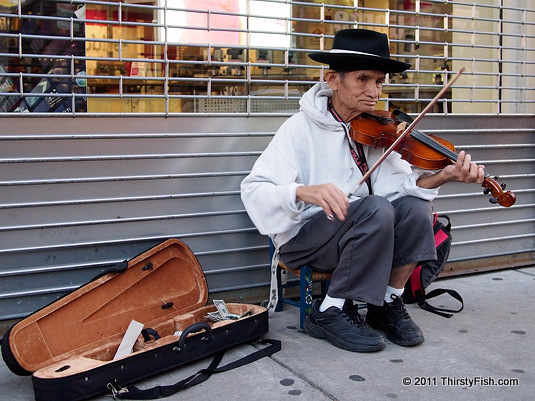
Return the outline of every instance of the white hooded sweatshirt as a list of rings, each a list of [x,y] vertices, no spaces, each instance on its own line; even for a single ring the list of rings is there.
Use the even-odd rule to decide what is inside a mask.
[[[300,102],[300,111],[283,123],[268,146],[255,163],[251,172],[241,183],[241,198],[251,219],[261,234],[270,236],[277,249],[295,236],[303,225],[315,214],[322,209],[318,206],[295,200],[297,186],[333,183],[348,195],[358,184],[362,175],[350,152],[350,145],[354,146],[347,125],[335,120],[327,107],[328,98],[332,96],[332,91],[326,84],[318,83],[305,93]],[[373,194],[384,197],[391,201],[402,196],[413,196],[431,201],[438,195],[438,189],[424,189],[416,185],[417,178],[429,172],[413,169],[398,153],[392,152],[371,175]],[[370,167],[379,159],[384,150],[363,146],[367,162]],[[350,201],[368,195],[368,187],[363,183],[350,197]]]

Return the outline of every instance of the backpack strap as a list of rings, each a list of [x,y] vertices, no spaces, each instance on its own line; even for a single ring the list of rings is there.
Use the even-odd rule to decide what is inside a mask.
[[[438,288],[433,290],[426,294],[420,290],[414,291],[416,301],[421,308],[428,311],[444,317],[449,318],[453,316],[453,314],[462,311],[464,307],[464,303],[463,299],[459,293],[455,290]],[[460,302],[461,304],[460,308],[456,310],[452,309],[436,307],[431,305],[427,302],[427,299],[433,298],[446,293],[448,294]],[[444,312],[453,312],[452,313],[446,313]]]

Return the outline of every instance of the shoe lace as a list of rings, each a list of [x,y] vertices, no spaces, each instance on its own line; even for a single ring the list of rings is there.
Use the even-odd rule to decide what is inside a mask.
[[[392,294],[391,297],[394,301],[388,305],[390,305],[390,310],[391,310],[393,314],[402,319],[410,318],[410,316],[406,310],[402,298],[396,295]]]

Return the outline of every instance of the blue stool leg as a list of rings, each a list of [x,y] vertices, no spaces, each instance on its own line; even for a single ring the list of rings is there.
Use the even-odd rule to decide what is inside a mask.
[[[322,299],[324,299],[327,294],[328,288],[330,284],[330,280],[322,280],[321,283],[321,289]]]
[[[300,326],[303,330],[304,326],[304,321],[307,315],[311,313],[312,307],[313,292],[312,269],[309,265],[305,265],[300,268]]]
[[[281,270],[280,266],[277,266],[277,272],[276,270],[277,278],[277,288],[278,298],[277,303],[275,309],[276,312],[279,312],[283,310],[283,288],[281,282]]]

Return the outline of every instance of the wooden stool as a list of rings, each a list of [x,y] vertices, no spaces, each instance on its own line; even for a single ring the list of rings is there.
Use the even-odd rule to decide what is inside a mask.
[[[313,282],[321,282],[321,288],[322,298],[326,295],[332,274],[330,273],[323,273],[314,271],[310,265],[304,265],[297,269],[291,269],[279,261],[277,268],[277,274],[278,300],[275,311],[282,311],[284,303],[298,307],[300,310],[300,326],[302,330],[306,316],[312,311],[313,291]],[[300,297],[298,302],[283,296],[283,289],[297,286],[300,286]],[[283,269],[298,277],[299,281],[294,280],[282,285],[281,277],[281,273]]]

